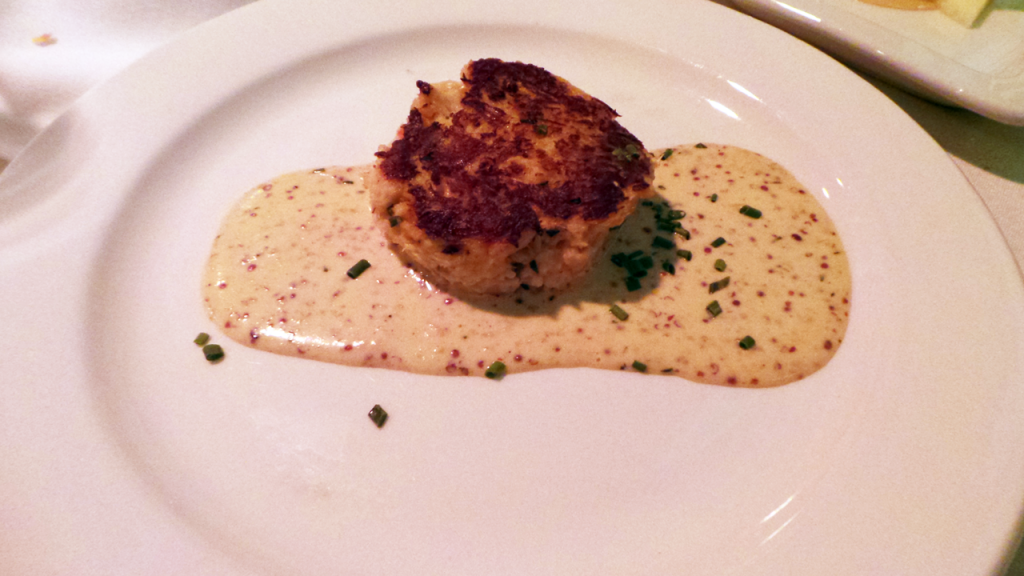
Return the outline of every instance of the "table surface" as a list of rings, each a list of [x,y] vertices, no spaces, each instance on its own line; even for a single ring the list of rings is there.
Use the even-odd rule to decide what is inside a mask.
[[[55,0],[13,0],[0,7],[0,170],[78,97],[156,47],[169,41],[182,31],[255,0]],[[919,123],[949,155],[983,200],[1010,247],[1019,267],[1024,268],[1024,128],[1000,124],[968,111],[940,106],[912,95],[879,80],[865,77]],[[1016,555],[1007,573],[1011,576],[1024,576],[1024,547]]]

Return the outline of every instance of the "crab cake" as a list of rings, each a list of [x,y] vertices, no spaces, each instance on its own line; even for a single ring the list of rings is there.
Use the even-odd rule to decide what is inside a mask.
[[[434,284],[450,292],[467,295],[506,294],[521,289],[563,291],[585,276],[603,250],[609,230],[621,224],[634,210],[638,200],[651,195],[652,161],[641,142],[618,123],[616,111],[538,66],[492,59],[471,61],[463,68],[461,82],[417,83],[419,91],[407,120],[390,147],[382,147],[370,179],[371,205],[393,249]]]

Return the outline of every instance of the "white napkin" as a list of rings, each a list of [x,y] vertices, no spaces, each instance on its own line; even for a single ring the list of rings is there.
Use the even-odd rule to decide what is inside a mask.
[[[5,0],[0,7],[0,164],[5,164],[69,105],[90,88],[113,75],[146,53],[187,29],[254,0]]]

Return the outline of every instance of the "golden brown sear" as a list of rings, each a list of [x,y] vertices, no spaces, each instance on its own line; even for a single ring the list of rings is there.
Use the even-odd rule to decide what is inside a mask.
[[[639,198],[651,195],[652,163],[641,142],[618,123],[615,110],[536,65],[492,59],[471,61],[463,70],[461,82],[417,83],[419,94],[395,142],[380,151],[371,184],[372,205],[393,248],[434,282],[449,290],[469,294],[504,294],[520,289],[564,290],[588,272],[594,259],[602,252],[609,229],[619,225],[634,209]]]

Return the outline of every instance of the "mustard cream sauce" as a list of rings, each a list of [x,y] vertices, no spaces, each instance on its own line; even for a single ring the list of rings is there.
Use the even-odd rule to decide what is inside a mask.
[[[756,153],[729,146],[689,145],[655,153],[655,198],[643,204],[611,237],[606,254],[579,289],[556,296],[524,290],[510,297],[464,301],[434,288],[390,252],[371,215],[364,180],[369,167],[338,167],[286,174],[251,191],[231,210],[215,240],[204,279],[203,294],[211,319],[232,339],[260,350],[348,365],[378,367],[437,375],[481,375],[494,361],[502,361],[510,373],[558,367],[588,367],[672,375],[703,383],[765,387],[786,384],[817,371],[829,361],[843,340],[850,307],[851,277],[839,234],[820,204],[783,167]],[[627,290],[627,271],[611,258],[639,252],[654,264],[635,291]],[[673,215],[686,232],[658,229],[670,209],[686,213]],[[371,266],[354,279],[346,272],[364,258]]]

